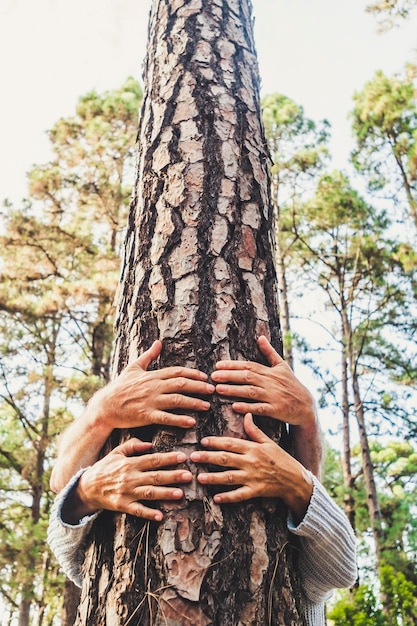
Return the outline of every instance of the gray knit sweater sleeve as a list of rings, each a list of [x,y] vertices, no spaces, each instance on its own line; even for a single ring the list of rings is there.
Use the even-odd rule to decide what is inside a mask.
[[[288,523],[289,530],[300,537],[301,547],[299,558],[300,570],[305,594],[312,603],[319,603],[325,601],[331,596],[334,588],[350,587],[356,580],[357,575],[356,554],[356,539],[347,517],[329,496],[324,488],[312,474],[314,484],[312,496],[305,516],[299,525],[295,526],[290,516]]]
[[[80,587],[82,586],[82,574],[81,570],[84,559],[84,549],[87,536],[95,519],[99,516],[100,510],[91,516],[87,516],[80,520],[77,525],[71,525],[63,521],[62,516],[62,509],[66,498],[77,483],[86,468],[79,471],[69,482],[66,486],[56,497],[53,504],[49,521],[47,537],[47,541],[59,564],[64,572],[70,580]]]

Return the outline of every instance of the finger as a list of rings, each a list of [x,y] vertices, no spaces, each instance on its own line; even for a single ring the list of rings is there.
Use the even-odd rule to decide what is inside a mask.
[[[196,376],[203,373],[191,370],[189,371],[197,375],[192,379],[182,376],[177,376],[170,378],[162,378],[159,385],[162,394],[178,393],[196,396],[205,395],[211,395],[215,390],[215,386],[202,380]],[[163,369],[159,372],[162,373]]]
[[[197,369],[187,367],[179,366],[170,366],[159,370],[159,376],[161,379],[180,378],[184,378],[198,380],[207,380],[208,377],[207,374]]]
[[[223,449],[219,451],[206,450],[191,452],[190,459],[196,463],[201,463],[226,467],[231,467],[239,469],[243,464],[243,454],[237,454],[232,452],[228,452]]]
[[[221,472],[203,472],[199,473],[197,477],[198,481],[202,484],[211,485],[242,485],[243,479],[242,473],[236,470],[228,470]]]
[[[155,472],[149,471],[143,472],[144,476],[143,477],[144,485],[137,487],[140,492],[143,488],[150,489],[154,486],[157,490],[159,489],[158,493],[152,498],[148,493],[143,496],[139,496],[138,498],[151,500],[160,498],[165,499],[169,499],[172,491],[172,487],[169,488],[169,492],[165,490],[161,492],[159,487],[167,485],[189,483],[192,479],[192,475],[190,471],[186,470],[163,470]]]
[[[285,362],[275,349],[274,349],[269,341],[265,336],[261,335],[258,339],[258,346],[263,355],[266,357],[270,366],[273,366],[281,364]]]
[[[249,412],[255,415],[264,416],[268,416],[273,417],[274,409],[272,405],[264,402],[260,403],[247,403],[239,401],[232,404],[232,408],[236,413],[245,414]]]
[[[250,362],[245,362],[246,368],[232,368],[218,369],[212,373],[211,377],[216,386],[216,392],[218,384],[229,384],[235,386],[239,385],[244,386],[255,386],[263,388],[267,380],[271,375],[271,370],[270,366],[266,366],[258,363]],[[233,395],[237,395],[234,391]]]
[[[254,401],[261,402],[268,399],[268,395],[264,388],[255,384],[235,385],[221,383],[216,385],[216,391],[219,395],[234,398],[243,398]]]
[[[131,515],[141,518],[159,522],[163,520],[164,516],[161,510],[146,506],[143,502],[135,501],[130,503],[126,506],[122,512],[128,513]],[[169,500],[177,500],[182,498],[183,494],[182,490],[177,490],[177,495]],[[163,500],[163,498],[158,498],[159,500]]]
[[[150,348],[143,353],[136,361],[134,365],[138,366],[141,369],[146,371],[151,363],[153,361],[158,358],[162,349],[162,343],[159,339],[153,342]]]
[[[147,421],[148,424],[156,425],[169,426],[187,429],[187,428],[191,428],[196,425],[196,419],[189,415],[180,415],[159,410],[155,410],[149,414],[149,418]],[[200,408],[199,411],[207,410],[207,408]]]
[[[132,467],[136,468],[142,472],[146,472],[150,470],[172,466],[185,462],[187,458],[184,452],[172,451],[170,452],[156,452],[138,457],[135,458],[130,461]],[[179,470],[172,470],[172,472],[176,472]],[[146,480],[146,475],[143,479]]]
[[[158,522],[162,521],[164,516],[162,511],[151,508],[146,506],[139,502],[133,502],[128,505],[125,510],[119,512],[127,513],[131,515],[136,517]]]
[[[217,383],[224,382],[229,382],[235,384],[254,384],[255,382],[260,380],[262,374],[266,374],[270,370],[269,366],[264,366],[260,364],[252,362],[240,362],[245,365],[245,367],[231,368],[227,367],[221,368],[220,367],[213,372],[211,376],[213,381]],[[226,366],[229,362],[223,362]],[[221,364],[220,361],[216,366]],[[266,373],[262,371],[266,369]]]
[[[259,427],[255,425],[252,414],[247,412],[244,418],[244,429],[250,440],[259,443],[271,443],[272,441]]]
[[[224,451],[233,453],[238,455],[247,453],[253,445],[245,439],[237,437],[225,437],[209,436],[203,438],[200,442],[204,448],[213,448],[216,450]],[[207,451],[199,451],[202,452],[209,452]]]
[[[120,453],[126,456],[133,456],[137,454],[143,453],[152,448],[152,444],[149,442],[144,442],[136,438],[132,438],[114,448],[113,453]]]
[[[241,485],[243,478],[238,472],[227,471],[229,472],[213,473],[200,473],[197,478],[201,484],[210,485],[240,485],[235,489],[222,493],[215,494],[212,499],[217,503],[225,503],[240,502],[254,497],[254,493],[252,489],[246,485]]]
[[[226,492],[215,494],[213,497],[214,502],[218,504],[236,503],[248,500],[252,498],[256,495],[250,487],[244,485],[236,489]]]
[[[184,409],[188,411],[207,411],[210,407],[210,403],[207,401],[197,397],[185,395],[177,393],[171,394],[162,394],[158,399],[157,405],[160,409],[169,411],[172,410]]]
[[[246,361],[240,360],[242,361],[234,360],[224,360],[218,361],[215,365],[216,371],[212,373],[212,378],[215,374],[217,377],[217,370],[244,370],[248,369],[248,365],[253,362]]]

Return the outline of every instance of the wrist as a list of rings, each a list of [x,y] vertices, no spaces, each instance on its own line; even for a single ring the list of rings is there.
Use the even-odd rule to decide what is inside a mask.
[[[313,398],[309,394],[309,400],[306,399],[304,403],[303,409],[304,410],[300,411],[301,417],[296,424],[292,424],[291,427],[298,429],[303,432],[316,431],[319,429],[319,424],[317,411],[315,402]]]
[[[314,486],[313,479],[310,472],[301,466],[301,469],[299,479],[294,483],[293,488],[289,494],[285,499],[285,502],[290,510],[296,525],[297,525],[301,522],[305,515],[309,506]]]
[[[108,403],[107,394],[107,388],[103,387],[94,394],[87,404],[84,414],[87,429],[93,430],[104,443],[111,434],[115,426],[111,423],[111,419],[106,410],[106,407]]]
[[[88,491],[86,488],[86,479],[88,483],[88,477],[86,477],[88,470],[85,471],[80,477],[65,499],[63,504],[61,514],[63,522],[72,525],[76,525],[85,517],[93,514],[99,511],[99,507],[95,506],[94,503],[90,502],[88,496]]]

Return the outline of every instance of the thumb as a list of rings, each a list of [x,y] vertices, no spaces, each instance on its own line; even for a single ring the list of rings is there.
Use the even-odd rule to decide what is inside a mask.
[[[159,339],[153,342],[150,348],[143,353],[136,361],[135,365],[139,367],[146,372],[151,362],[158,358],[161,352],[162,348],[162,343]]]
[[[244,429],[250,440],[259,443],[268,443],[272,440],[258,427],[254,423],[252,413],[247,413],[244,417]]]
[[[258,346],[263,355],[266,357],[270,366],[275,366],[286,362],[284,360],[272,346],[268,339],[262,334],[258,339]]]

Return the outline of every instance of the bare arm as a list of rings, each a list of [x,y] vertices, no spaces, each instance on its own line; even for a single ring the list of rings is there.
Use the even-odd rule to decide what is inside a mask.
[[[216,370],[211,377],[216,386],[216,391],[219,395],[240,399],[233,402],[232,407],[236,412],[244,414],[250,412],[255,415],[266,416],[289,423],[293,438],[296,458],[316,476],[320,476],[320,471],[323,453],[322,441],[314,399],[305,386],[297,379],[289,366],[278,354],[265,337],[261,336],[258,340],[258,346],[269,362],[269,367],[254,362],[240,361],[221,361],[216,364]]]
[[[207,383],[207,375],[197,370],[183,367],[171,367],[153,371],[146,371],[150,364],[160,353],[162,346],[161,341],[156,341],[138,360],[127,367],[117,378],[95,394],[89,402],[83,415],[70,426],[63,434],[59,445],[57,459],[51,475],[51,488],[56,493],[61,490],[79,469],[90,466],[97,460],[99,453],[114,428],[130,428],[158,424],[188,428],[195,424],[195,419],[186,413],[208,410],[210,403],[198,397],[213,394],[214,386]]]

